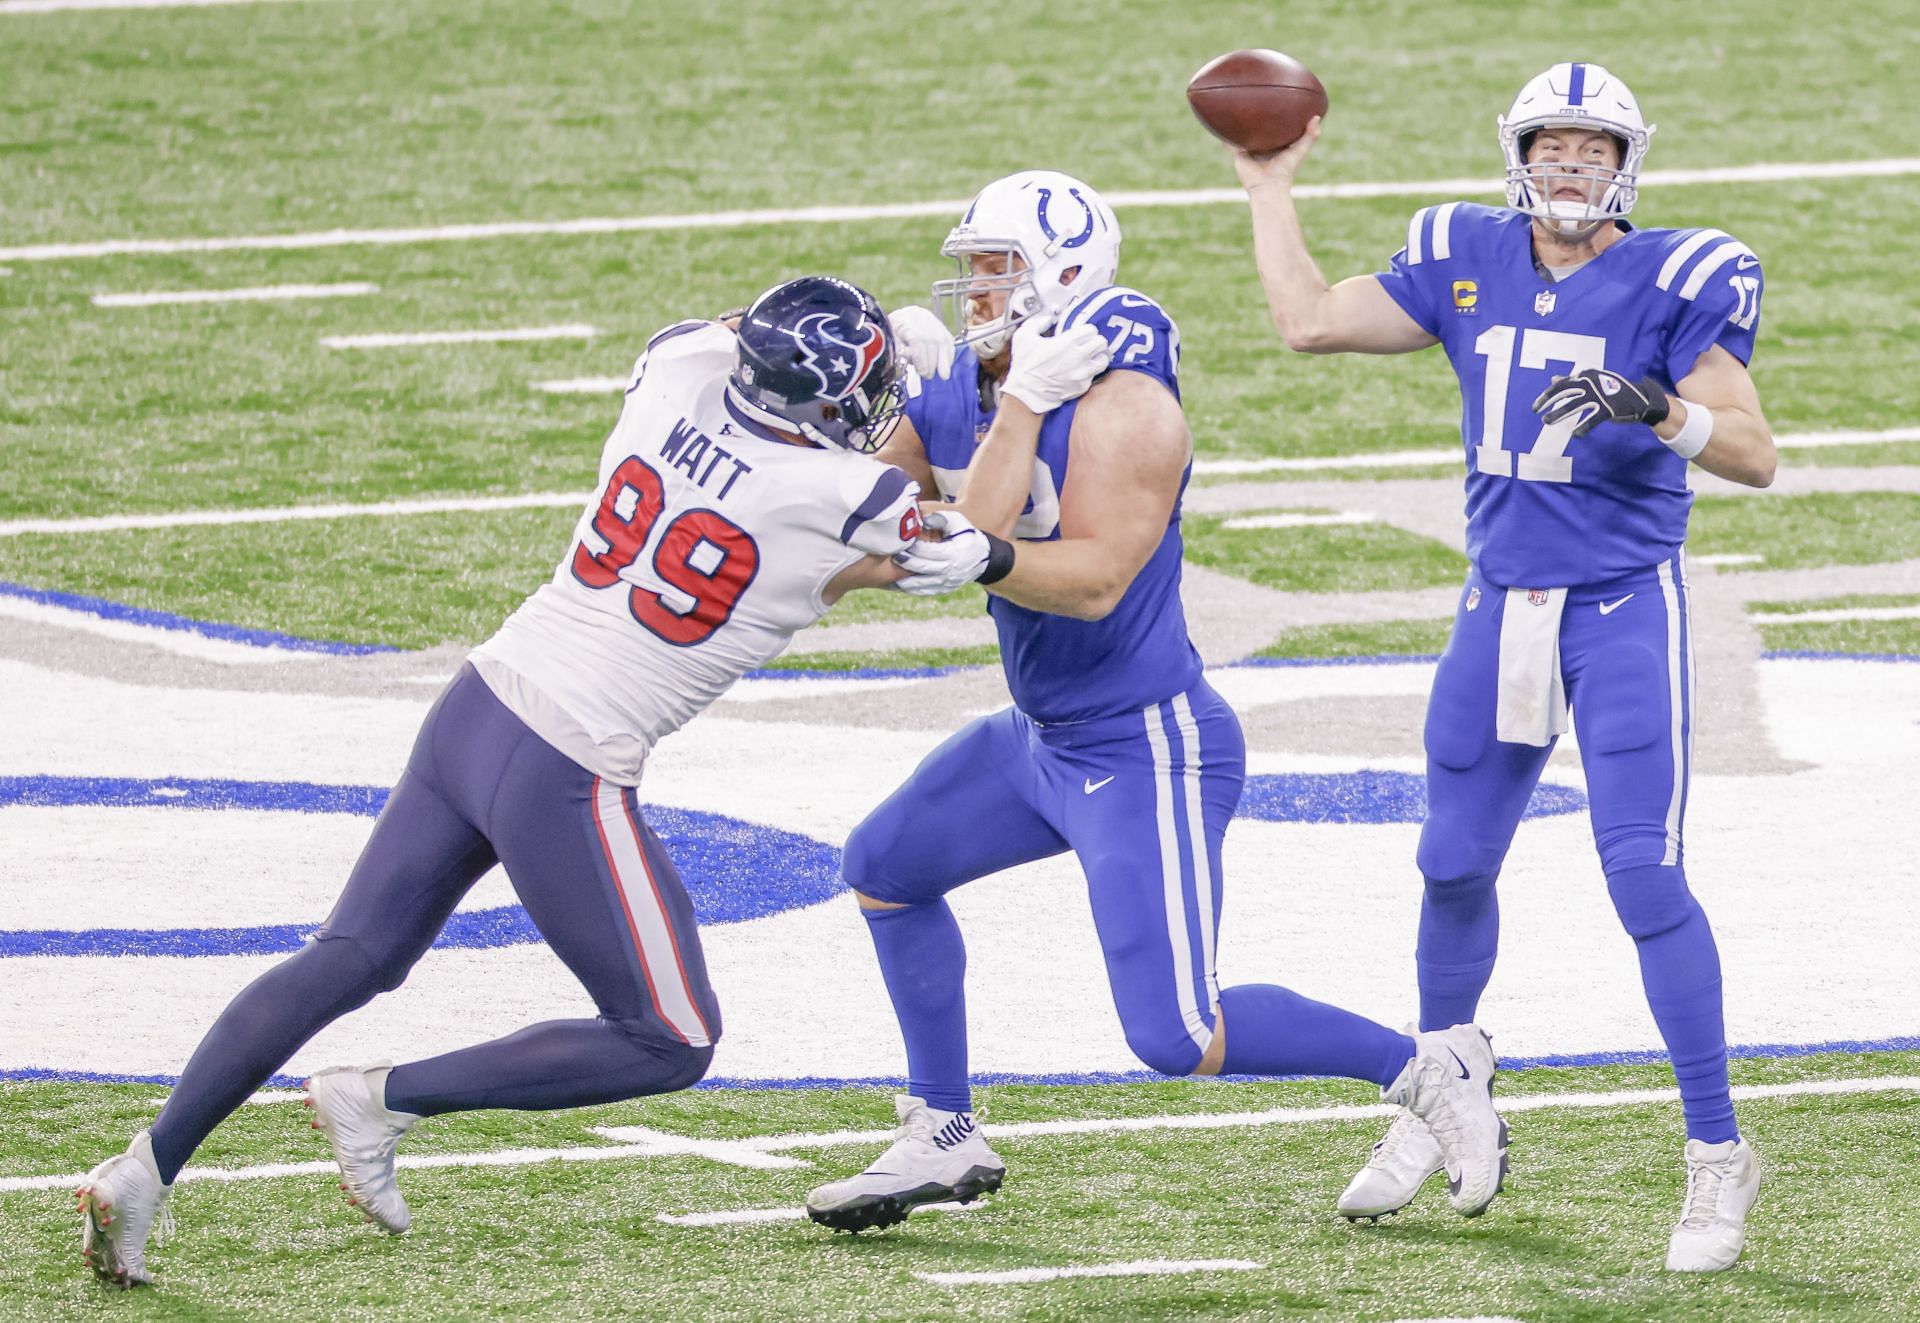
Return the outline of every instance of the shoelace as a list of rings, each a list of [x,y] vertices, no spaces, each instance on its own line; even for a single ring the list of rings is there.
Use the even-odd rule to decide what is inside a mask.
[[[1721,1192],[1730,1176],[1730,1160],[1718,1163],[1689,1164],[1688,1185],[1680,1226],[1690,1230],[1702,1230],[1711,1227],[1717,1219]]]
[[[168,1203],[162,1203],[157,1211],[155,1222],[150,1231],[150,1238],[154,1244],[165,1244],[172,1236],[175,1229],[174,1217]]]
[[[1410,1142],[1420,1123],[1418,1119],[1404,1113],[1394,1122],[1385,1136],[1376,1145],[1367,1165],[1384,1167],[1400,1150]]]
[[[1455,1108],[1453,1090],[1447,1087],[1448,1072],[1445,1066],[1437,1062],[1422,1062],[1421,1072],[1438,1083],[1432,1091],[1433,1102],[1426,1113],[1421,1117],[1445,1148],[1452,1145],[1448,1142],[1464,1136],[1468,1127]]]

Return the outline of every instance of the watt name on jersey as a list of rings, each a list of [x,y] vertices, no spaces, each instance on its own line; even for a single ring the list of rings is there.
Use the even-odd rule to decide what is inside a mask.
[[[572,543],[553,575],[472,656],[477,669],[516,715],[572,759],[611,782],[636,785],[651,746],[707,706],[744,674],[778,655],[796,632],[826,614],[822,593],[833,576],[864,555],[892,556],[918,533],[917,485],[899,470],[862,455],[787,444],[731,406],[724,390],[737,353],[734,334],[717,323],[685,322],[656,334],[635,366],[622,411],[601,457],[598,489],[577,522]]]
[[[1748,247],[1719,229],[1626,229],[1602,254],[1556,281],[1534,265],[1530,217],[1512,210],[1460,202],[1419,210],[1409,225],[1406,245],[1376,278],[1404,311],[1442,343],[1461,384],[1469,557],[1488,580],[1506,586],[1549,588],[1599,582],[1661,563],[1681,548],[1691,502],[1684,461],[1642,424],[1605,423],[1575,440],[1571,421],[1544,426],[1530,406],[1553,378],[1600,366],[1635,380],[1651,376],[1671,393],[1715,344],[1746,364],[1752,355],[1764,285],[1759,261]]]

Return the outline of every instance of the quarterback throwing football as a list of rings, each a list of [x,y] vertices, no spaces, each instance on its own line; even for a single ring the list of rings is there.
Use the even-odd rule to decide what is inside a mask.
[[[1453,202],[1417,211],[1387,271],[1328,284],[1309,255],[1291,195],[1293,176],[1319,134],[1317,119],[1298,143],[1270,156],[1234,155],[1252,205],[1256,257],[1275,325],[1296,351],[1398,353],[1442,344],[1462,387],[1469,572],[1426,716],[1428,810],[1417,857],[1425,885],[1416,954],[1422,1026],[1472,1018],[1493,966],[1499,925],[1494,884],[1519,820],[1558,736],[1577,724],[1594,829],[1612,902],[1637,947],[1647,999],[1677,1074],[1686,1123],[1687,1195],[1666,1259],[1670,1270],[1716,1271],[1737,1260],[1761,1172],[1737,1127],[1729,1092],[1719,958],[1710,925],[1686,883],[1683,844],[1695,682],[1685,561],[1689,462],[1730,480],[1764,488],[1774,476],[1775,447],[1749,372],[1764,288],[1759,258],[1721,229],[1637,229],[1627,221],[1652,132],[1627,86],[1602,66],[1562,62],[1527,83],[1498,127],[1506,164],[1507,208]],[[1425,1125],[1409,1114],[1398,1120],[1339,1202],[1349,1217],[1376,1216],[1403,1207],[1443,1160]]]

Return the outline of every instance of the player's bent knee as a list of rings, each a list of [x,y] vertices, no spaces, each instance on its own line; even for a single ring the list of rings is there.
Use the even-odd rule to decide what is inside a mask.
[[[1128,1045],[1139,1060],[1151,1070],[1166,1076],[1186,1076],[1194,1074],[1202,1061],[1203,1051],[1184,1030],[1165,1029],[1151,1032],[1129,1028],[1126,1033]]]
[[[397,989],[404,983],[417,957],[375,948],[356,937],[318,933],[292,958],[316,963],[324,963],[334,986],[346,996],[354,998],[353,1007],[363,1005],[377,995]]]
[[[601,1018],[620,1032],[630,1046],[635,1064],[644,1062],[644,1073],[652,1090],[663,1092],[689,1088],[704,1078],[711,1065],[715,1050],[713,1045],[695,1045],[668,1034],[657,1021]]]
[[[1416,865],[1427,882],[1430,895],[1434,886],[1461,889],[1477,885],[1491,885],[1504,859],[1507,842],[1490,840],[1486,833],[1473,831],[1468,824],[1459,823],[1443,815],[1429,816],[1422,828],[1416,853]]]
[[[715,1049],[712,1045],[677,1044],[665,1054],[672,1066],[663,1084],[663,1092],[689,1088],[705,1077],[712,1063]]]
[[[1425,897],[1428,901],[1444,907],[1478,903],[1494,888],[1497,874],[1494,870],[1462,874],[1437,875],[1422,866]]]
[[[1625,930],[1638,941],[1656,937],[1679,927],[1699,912],[1698,903],[1688,888],[1683,869],[1677,866],[1649,866],[1609,872],[1607,877],[1609,894]]]

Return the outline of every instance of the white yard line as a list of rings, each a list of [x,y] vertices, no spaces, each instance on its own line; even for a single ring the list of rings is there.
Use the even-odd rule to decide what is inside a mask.
[[[1377,516],[1364,512],[1340,512],[1324,514],[1290,513],[1269,514],[1235,517],[1223,521],[1221,528],[1232,530],[1257,530],[1364,524],[1377,522]]]
[[[166,305],[253,301],[275,301],[363,296],[378,293],[379,285],[368,282],[346,282],[320,285],[302,284],[216,290],[192,290],[105,294],[95,294],[91,300],[96,307],[130,308]]]
[[[1202,476],[1231,475],[1249,475],[1273,472],[1383,468],[1461,464],[1463,451],[1457,445],[1442,449],[1406,450],[1331,456],[1272,458],[1254,460],[1196,459],[1193,465],[1194,474]]]
[[[1854,445],[1881,445],[1920,440],[1920,426],[1878,430],[1850,430],[1789,434],[1775,437],[1776,446],[1785,449],[1827,448]]]
[[[806,1219],[807,1211],[804,1206],[727,1210],[682,1214],[660,1213],[656,1215],[658,1221],[665,1224],[692,1227],[763,1223]],[[969,1204],[945,1202],[922,1205],[912,1210],[915,1216],[924,1213],[965,1213],[983,1210],[987,1205],[977,1201]]]
[[[363,504],[340,504],[65,518],[46,518],[0,521],[0,537],[47,533],[85,533],[284,521],[579,506],[591,495],[584,490],[495,497],[429,497]],[[1298,469],[1330,469],[1459,463],[1462,451],[1455,447],[1440,451],[1404,451],[1305,459],[1279,459],[1255,461],[1199,460],[1193,466],[1197,474],[1247,474]],[[1878,432],[1831,432],[1779,436],[1775,442],[1782,448],[1844,444],[1881,444],[1920,438],[1920,427]]]
[[[624,392],[630,383],[628,377],[591,377],[537,382],[531,383],[532,389],[545,393],[564,394],[616,394]]]
[[[1897,606],[1840,608],[1803,611],[1769,611],[1749,610],[1748,619],[1755,623],[1778,624],[1803,624],[1837,622],[1920,619],[1920,604]]]
[[[39,533],[79,533],[168,528],[185,526],[242,524],[373,516],[386,516],[580,506],[587,500],[587,492],[554,493],[550,492],[491,497],[432,498],[380,503],[317,505],[253,509],[196,511],[151,515],[90,517],[74,519],[32,519],[0,523],[0,537]]]
[[[598,328],[583,324],[563,324],[550,326],[491,330],[403,333],[384,333],[322,337],[318,343],[330,349],[368,349],[474,343],[541,341],[559,339],[590,339],[599,334]]]
[[[181,7],[200,7],[260,3],[285,3],[291,0],[0,0],[0,16],[34,14],[79,10],[151,9]]]
[[[934,1284],[950,1286],[1021,1284],[1080,1278],[1174,1275],[1214,1272],[1263,1270],[1264,1265],[1254,1261],[1235,1259],[1209,1260],[1146,1260],[1096,1265],[1033,1268],[971,1272],[914,1272],[915,1277]]]
[[[1271,472],[1305,471],[1321,469],[1363,469],[1462,463],[1462,451],[1457,447],[1442,449],[1388,451],[1339,456],[1274,458],[1251,460],[1195,460],[1193,467],[1195,475],[1248,475]],[[1851,430],[1784,434],[1774,438],[1780,449],[1805,449],[1895,444],[1920,440],[1920,426],[1877,430]]]
[[[594,1133],[613,1138],[642,1137],[640,1142],[598,1147],[515,1149],[463,1154],[399,1155],[396,1165],[402,1169],[513,1167],[546,1162],[603,1162],[658,1155],[662,1150],[652,1145],[665,1139],[679,1145],[699,1145],[706,1157],[727,1149],[757,1154],[866,1145],[893,1139],[893,1129],[765,1136],[734,1140],[702,1140],[668,1135],[640,1127],[595,1127]],[[1075,1119],[982,1126],[984,1134],[998,1139],[1073,1134],[1235,1129],[1381,1118],[1399,1110],[1386,1103],[1246,1112]],[[1500,1097],[1499,1106],[1504,1113],[1566,1109],[1595,1109],[1678,1102],[1678,1089],[1649,1089],[1611,1092],[1539,1093]],[[1879,1076],[1734,1087],[1731,1097],[1741,1101],[1803,1096],[1823,1096],[1920,1090],[1920,1076]],[[184,1168],[178,1180],[236,1182],[335,1172],[332,1162],[304,1162],[236,1168]],[[65,1188],[82,1179],[82,1173],[56,1175],[0,1177],[0,1193]],[[741,1161],[737,1152],[726,1161]]]
[[[1713,567],[1723,567],[1764,563],[1765,556],[1755,553],[1725,553],[1709,555],[1688,556],[1689,564]]]
[[[393,245],[515,237],[743,228],[781,224],[839,224],[862,221],[956,216],[968,206],[966,198],[859,206],[831,206],[548,221],[516,221],[389,229],[345,229],[289,234],[178,239],[131,239],[30,245],[0,249],[0,260],[43,261],[116,255],[318,248],[355,245]],[[1920,172],[1920,156],[1841,162],[1768,163],[1697,170],[1648,171],[1639,178],[1642,187],[1911,175]],[[1488,178],[1453,178],[1421,181],[1382,181],[1297,186],[1293,195],[1304,200],[1499,194],[1505,184]],[[1245,192],[1238,188],[1109,192],[1106,200],[1117,209],[1244,204]]]

